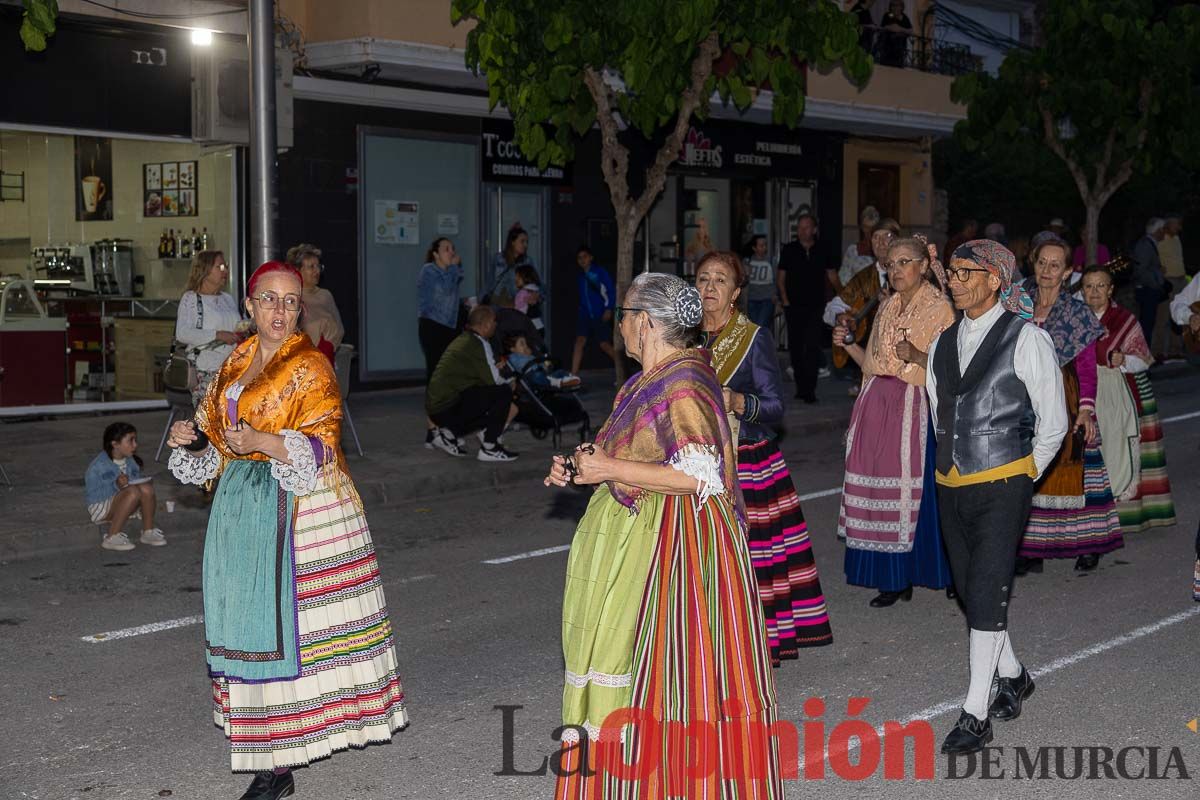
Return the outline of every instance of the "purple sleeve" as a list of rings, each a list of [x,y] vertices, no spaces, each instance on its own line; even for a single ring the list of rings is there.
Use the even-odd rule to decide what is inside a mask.
[[[1079,404],[1081,409],[1087,408],[1094,411],[1097,385],[1097,374],[1096,351],[1094,344],[1088,344],[1076,357],[1074,362],[1079,384],[1080,400]]]
[[[326,452],[324,445],[318,437],[309,436],[308,439],[313,451],[315,461],[318,467],[322,466],[325,462]]]
[[[784,414],[784,402],[781,376],[775,351],[774,341],[766,330],[760,330],[751,346],[749,356],[753,390],[749,394],[755,397],[754,409],[748,404],[743,420],[770,426],[775,426],[782,422]]]

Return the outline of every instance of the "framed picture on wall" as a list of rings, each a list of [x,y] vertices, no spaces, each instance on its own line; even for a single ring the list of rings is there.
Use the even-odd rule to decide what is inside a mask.
[[[144,185],[143,189],[144,203],[143,214],[149,217],[198,216],[198,161],[184,161],[143,164]]]
[[[75,208],[77,221],[113,220],[113,183],[112,142],[111,138],[75,136]]]

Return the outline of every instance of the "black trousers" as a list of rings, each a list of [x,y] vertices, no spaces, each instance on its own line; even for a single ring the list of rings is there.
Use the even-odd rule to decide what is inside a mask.
[[[798,306],[793,304],[785,308],[787,323],[789,353],[797,389],[796,393],[798,397],[814,397],[821,358],[821,341],[825,326],[821,320],[822,308]]]
[[[458,438],[483,428],[485,442],[495,444],[506,427],[508,414],[513,398],[513,388],[506,384],[492,386],[478,386],[467,389],[460,395],[457,403],[451,408],[431,415],[431,419],[439,426],[448,429]]]
[[[1004,631],[1007,626],[1008,605],[1018,548],[1029,516],[1034,482],[1026,475],[1004,480],[958,487],[937,486],[941,530],[956,590],[963,603],[970,628],[983,631]]]
[[[418,333],[419,341],[426,363],[427,382],[432,376],[434,370],[443,353],[458,334],[456,330],[429,319],[422,317],[418,321]]]

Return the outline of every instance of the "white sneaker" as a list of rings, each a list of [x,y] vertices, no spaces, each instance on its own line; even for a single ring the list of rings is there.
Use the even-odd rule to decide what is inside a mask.
[[[485,431],[480,429],[476,434],[478,440],[481,447],[486,446],[485,438]],[[503,435],[497,438],[496,443],[499,445],[503,445]]]
[[[130,541],[123,531],[103,537],[101,548],[116,551],[127,551],[135,549],[135,545]]]
[[[823,379],[831,376],[831,372],[829,368],[821,367],[818,371],[818,377]]]
[[[143,530],[139,540],[141,543],[153,546],[165,546],[167,542],[161,530],[157,528],[147,530]]]
[[[432,438],[432,443],[433,447],[455,457],[461,457],[466,455],[466,452],[456,440],[449,436],[447,436],[445,431],[440,431]]]
[[[519,456],[518,454],[507,450],[498,443],[490,447],[486,444],[482,445],[477,454],[477,460],[487,462],[506,462],[515,461]]]

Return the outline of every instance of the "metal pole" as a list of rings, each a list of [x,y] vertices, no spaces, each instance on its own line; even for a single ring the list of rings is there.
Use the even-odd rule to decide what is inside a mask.
[[[249,0],[250,102],[250,137],[249,206],[251,229],[248,272],[276,256],[276,240],[273,221],[277,211],[276,116],[273,0]]]

